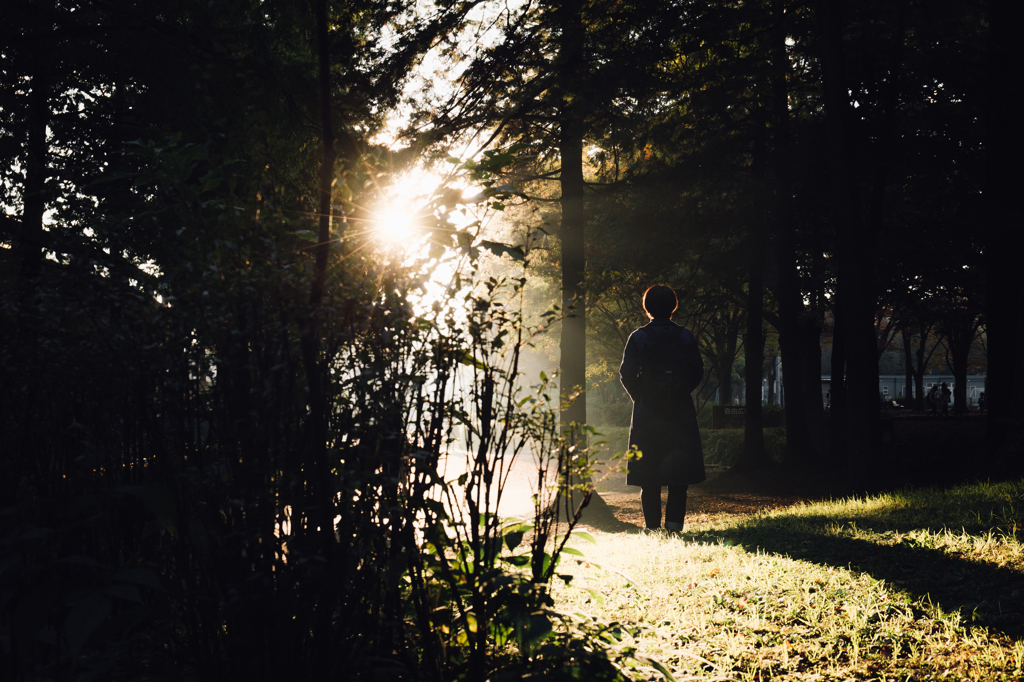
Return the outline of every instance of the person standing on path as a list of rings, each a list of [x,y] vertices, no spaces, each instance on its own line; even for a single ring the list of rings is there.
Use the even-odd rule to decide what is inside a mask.
[[[641,487],[641,501],[646,527],[652,530],[660,528],[662,519],[661,492],[663,486],[668,486],[668,497],[665,509],[665,529],[676,532],[683,530],[686,507],[687,486],[705,481],[705,469],[695,406],[691,394],[703,378],[704,366],[695,338],[689,330],[674,323],[671,318],[678,305],[676,294],[668,286],[654,285],[644,293],[643,306],[651,322],[631,334],[625,347],[619,371],[621,383],[633,402],[628,446],[636,446],[642,457],[628,461],[627,485]]]

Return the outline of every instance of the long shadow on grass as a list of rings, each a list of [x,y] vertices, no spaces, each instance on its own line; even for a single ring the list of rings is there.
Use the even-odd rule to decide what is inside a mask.
[[[960,611],[964,626],[984,626],[1017,639],[1024,638],[1024,574],[1009,569],[974,561],[941,551],[916,545],[905,539],[900,544],[881,545],[861,539],[827,536],[810,531],[798,531],[783,527],[793,521],[764,519],[729,530],[704,532],[694,538],[703,541],[720,539],[741,546],[749,552],[762,551],[822,565],[863,571],[919,598],[926,597],[947,612]],[[808,525],[837,523],[838,519],[823,517],[800,517]]]

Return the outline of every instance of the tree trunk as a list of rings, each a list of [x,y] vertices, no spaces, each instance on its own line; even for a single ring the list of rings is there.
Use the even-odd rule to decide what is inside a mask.
[[[328,409],[320,337],[321,304],[325,288],[326,272],[331,223],[331,197],[336,156],[332,121],[327,0],[316,0],[315,5],[322,154],[319,178],[318,235],[308,313],[300,342],[308,391],[309,411],[306,451],[307,501],[311,528],[308,532],[317,534],[322,557],[327,563],[327,578],[321,583],[321,593],[315,607],[312,636],[317,639],[330,637],[335,606],[333,592],[340,579],[335,547],[333,492],[331,484],[331,468],[328,456]],[[331,668],[329,647],[318,647],[315,652],[314,669],[326,675]]]
[[[573,422],[583,424],[587,418],[585,386],[586,358],[584,273],[585,269],[584,231],[585,225],[582,155],[583,122],[577,90],[585,65],[583,56],[584,36],[581,13],[582,7],[579,0],[572,0],[560,6],[561,47],[559,57],[561,100],[560,119],[560,152],[561,226],[562,321],[560,345],[560,393],[563,405],[561,419],[563,426]],[[572,394],[578,391],[579,395],[566,406]]]
[[[50,118],[50,87],[48,75],[40,70],[31,78],[29,98],[28,129],[25,188],[21,226],[18,245],[23,303],[27,303],[35,291],[37,280],[40,274],[43,257],[43,220],[46,206],[45,185],[48,166],[46,131]]]
[[[561,98],[559,113],[560,138],[559,149],[560,159],[561,221],[562,321],[560,344],[560,395],[562,406],[560,420],[563,430],[571,424],[584,424],[587,419],[586,372],[585,212],[583,166],[584,107],[578,89],[587,69],[584,57],[584,32],[581,0],[569,0],[558,7],[561,38],[559,58],[559,82]],[[591,494],[585,503],[590,514],[607,505],[599,494]],[[566,513],[571,517],[573,508],[583,502],[584,493],[573,492]],[[584,432],[574,429],[569,438],[586,446]],[[573,478],[572,485],[591,485],[590,481]]]
[[[914,370],[915,386],[915,409],[920,410],[925,409],[924,395],[924,377],[926,364],[925,347],[928,332],[927,327],[921,326],[919,345],[915,353],[916,359],[916,365]]]
[[[831,376],[829,401],[830,407],[829,421],[830,429],[830,463],[832,468],[839,469],[844,465],[846,449],[847,417],[846,364],[846,341],[844,327],[846,316],[842,309],[844,302],[841,293],[835,300],[833,311],[833,342],[830,372]]]
[[[1021,153],[1021,130],[1017,121],[1016,82],[1005,77],[1021,60],[1016,40],[1016,2],[1011,10],[1010,0],[993,0],[989,4],[988,58],[986,98],[984,104],[986,185],[984,195],[987,211],[985,260],[987,283],[987,312],[988,366],[986,384],[987,413],[986,446],[990,468],[1018,473],[1024,466],[1022,447],[1024,443],[1024,393],[1018,388],[1024,384],[1024,365],[1019,352],[1024,314],[1024,280],[1018,274],[1017,250],[1006,246],[1013,243],[1019,222],[1015,215],[1017,199],[1017,176],[1006,169],[1013,168]]]
[[[765,342],[763,328],[764,282],[764,261],[762,229],[755,225],[755,237],[751,239],[750,270],[747,301],[747,327],[744,341],[745,369],[745,395],[744,448],[740,460],[735,465],[739,468],[753,468],[762,467],[767,463],[763,437],[762,383],[763,377],[763,358]]]
[[[715,345],[718,352],[715,365],[715,371],[719,384],[719,404],[733,405],[734,397],[732,379],[732,369],[735,362],[737,349],[737,340],[739,333],[739,323],[742,317],[737,314],[730,314],[725,326],[714,329]]]
[[[908,334],[906,326],[901,329],[902,342],[904,351],[905,371],[905,395],[907,407],[914,404],[914,383],[913,360],[911,346],[912,335]]]
[[[23,474],[36,468],[29,464],[38,460],[37,430],[40,412],[47,408],[39,399],[34,374],[39,362],[39,333],[41,321],[36,301],[44,256],[44,234],[43,225],[46,203],[46,178],[49,171],[48,149],[46,131],[51,116],[50,99],[50,75],[40,64],[29,83],[28,112],[28,131],[23,208],[15,249],[19,265],[17,322],[14,330],[6,330],[3,335],[13,332],[12,354],[23,385],[20,398],[13,407],[19,429],[15,436],[19,456],[0,458],[0,463],[5,465],[5,478],[11,491],[15,490]],[[50,471],[46,484],[64,479],[64,471]],[[39,464],[37,471],[46,469]]]
[[[821,319],[811,310],[805,310],[798,320],[799,360],[802,367],[801,378],[803,389],[805,421],[808,430],[809,444],[804,454],[812,458],[808,460],[821,462],[825,451],[824,429],[824,406],[821,393]],[[785,366],[783,362],[783,381],[785,381]],[[789,433],[787,425],[787,443]]]
[[[947,337],[947,341],[949,348],[949,357],[952,373],[954,377],[953,398],[955,414],[966,414],[968,410],[967,397],[967,372],[971,345],[976,335],[977,325],[973,319],[967,322],[962,321],[960,325],[950,331]]]
[[[821,0],[819,9],[822,28],[822,63],[825,91],[828,149],[836,215],[838,268],[837,289],[842,305],[839,310],[846,318],[842,324],[846,345],[846,458],[848,475],[856,485],[866,485],[873,470],[874,454],[880,442],[880,410],[878,396],[878,370],[876,337],[874,327],[873,263],[875,238],[871,231],[875,221],[865,222],[854,172],[853,148],[848,138],[851,110],[846,83],[843,44],[843,27],[838,0]]]
[[[771,79],[771,108],[775,133],[774,142],[775,190],[774,223],[776,238],[775,258],[777,263],[780,334],[784,385],[787,459],[796,462],[809,462],[817,456],[812,442],[808,423],[810,407],[804,370],[807,365],[802,358],[809,349],[804,348],[800,319],[804,307],[797,269],[797,254],[790,167],[790,135],[787,76],[789,69],[789,59],[786,52],[783,4],[781,0],[772,0],[773,41]],[[815,388],[815,395],[820,394],[820,388]],[[820,387],[820,365],[818,371]]]

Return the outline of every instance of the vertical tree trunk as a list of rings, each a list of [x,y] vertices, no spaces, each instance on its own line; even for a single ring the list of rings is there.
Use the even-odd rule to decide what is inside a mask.
[[[878,365],[874,321],[873,266],[875,238],[864,216],[852,167],[854,163],[852,147],[848,140],[851,111],[846,84],[843,43],[843,26],[838,0],[820,0],[819,9],[822,32],[822,62],[826,108],[826,124],[837,230],[838,294],[841,304],[837,310],[837,326],[842,322],[847,367],[845,396],[846,428],[845,451],[848,475],[856,485],[867,485],[872,470],[874,454],[880,442],[880,409],[878,397]]]
[[[731,368],[725,366],[725,363],[719,362],[715,372],[719,378],[719,395],[718,399],[719,403],[730,405],[734,403],[734,399],[732,385]]]
[[[329,641],[334,615],[334,586],[342,579],[337,574],[334,523],[334,509],[331,486],[331,468],[328,456],[328,411],[320,335],[321,305],[324,293],[331,224],[331,198],[336,154],[332,119],[327,0],[314,0],[318,57],[318,82],[322,153],[319,177],[318,234],[308,316],[302,333],[301,347],[308,390],[309,412],[304,473],[307,485],[306,510],[311,527],[309,531],[317,535],[322,558],[327,562],[327,577],[321,583],[312,621],[312,641]],[[322,675],[330,675],[330,647],[322,646],[312,652],[314,669]]]
[[[787,459],[797,462],[808,462],[816,456],[810,435],[808,417],[813,408],[808,399],[804,370],[807,365],[802,358],[810,349],[804,347],[800,318],[804,306],[797,271],[797,255],[790,168],[790,130],[787,76],[789,69],[789,59],[786,51],[783,0],[773,0],[771,7],[773,32],[771,62],[771,109],[774,132],[774,183],[775,187],[774,224],[776,239],[775,255],[778,274],[778,292],[781,346],[785,400]]]
[[[926,367],[925,346],[927,340],[928,330],[926,326],[921,326],[919,345],[915,353],[916,357],[916,368],[914,369],[915,389],[915,409],[922,411],[925,407],[924,381],[923,381]]]
[[[798,321],[799,348],[804,401],[809,443],[807,453],[816,458],[818,462],[824,464],[823,458],[826,451],[826,445],[824,437],[824,405],[821,392],[821,337],[822,327],[820,316],[812,309],[803,312]],[[783,363],[783,381],[785,381],[785,364]]]
[[[44,236],[43,223],[46,205],[46,180],[49,165],[46,131],[51,118],[50,99],[50,75],[43,65],[39,65],[29,84],[28,109],[28,131],[23,209],[14,252],[18,260],[17,323],[14,330],[5,331],[4,335],[13,331],[13,350],[19,379],[23,382],[21,396],[14,408],[19,429],[14,435],[18,456],[0,458],[0,463],[12,465],[5,469],[5,478],[11,490],[20,481],[23,472],[47,470],[41,463],[36,466],[30,464],[38,461],[36,435],[38,415],[45,407],[38,398],[34,375],[38,362],[40,318],[36,304],[44,254]],[[50,471],[48,480],[39,482],[45,486],[63,480],[64,471]],[[41,493],[48,494],[54,491],[40,489]]]
[[[584,234],[585,221],[582,158],[583,116],[578,89],[585,66],[583,55],[584,37],[581,12],[583,4],[578,0],[569,0],[560,6],[561,45],[559,54],[560,114],[560,152],[561,226],[562,322],[560,346],[560,394],[564,404],[577,389],[581,393],[562,412],[562,424],[585,422],[587,416],[585,387],[586,355],[584,271],[585,267]]]
[[[1004,76],[1022,61],[1016,41],[1016,2],[1011,10],[1011,0],[993,0],[989,4],[988,58],[986,98],[984,103],[986,185],[984,195],[987,209],[985,262],[987,282],[987,313],[988,365],[986,385],[987,413],[986,448],[992,469],[1018,471],[1024,468],[1024,460],[1021,456],[1024,443],[1024,397],[1020,388],[1024,383],[1024,364],[1019,355],[1024,321],[1024,280],[1018,274],[1017,249],[1010,248],[1019,223],[1015,213],[1018,192],[1016,174],[1009,171],[1020,157],[1022,147],[1015,81]]]
[[[40,68],[31,79],[28,100],[28,130],[25,189],[20,233],[18,243],[21,283],[24,303],[34,293],[37,280],[40,274],[43,257],[43,221],[45,210],[45,184],[48,166],[46,132],[50,117],[50,86],[48,75]]]
[[[719,354],[715,366],[715,372],[719,382],[719,403],[730,405],[734,403],[734,395],[732,379],[733,365],[736,359],[737,345],[737,340],[739,333],[739,322],[742,318],[737,314],[730,314],[726,325],[715,329],[716,348]]]
[[[584,56],[584,31],[581,0],[568,0],[557,6],[561,36],[558,59],[559,79],[560,172],[561,208],[561,226],[562,322],[560,344],[560,395],[562,406],[560,421],[563,429],[572,424],[584,424],[587,419],[586,370],[585,215],[583,164],[583,139],[586,113],[580,90],[581,81],[586,77],[586,62]],[[606,504],[600,496],[592,493],[586,502],[590,513]],[[583,493],[573,492],[565,511],[571,515],[571,508],[582,503]],[[586,434],[575,429],[569,436],[585,445]],[[571,482],[573,486],[592,484],[575,478]]]
[[[755,238],[751,240],[750,269],[747,302],[747,327],[744,342],[745,366],[745,397],[744,448],[741,457],[736,466],[740,468],[756,468],[766,464],[766,454],[764,449],[762,395],[764,341],[763,322],[764,278],[764,258],[762,238]],[[755,226],[756,235],[762,231]]]
[[[947,339],[951,368],[954,379],[953,393],[954,413],[959,414],[964,414],[968,411],[967,394],[967,372],[971,345],[975,338],[977,326],[974,320],[960,322],[958,326],[950,330]]]
[[[913,361],[912,351],[911,347],[912,335],[908,333],[907,328],[905,325],[901,330],[902,341],[904,353],[905,371],[905,396],[907,406],[913,405],[914,396],[914,384]]]

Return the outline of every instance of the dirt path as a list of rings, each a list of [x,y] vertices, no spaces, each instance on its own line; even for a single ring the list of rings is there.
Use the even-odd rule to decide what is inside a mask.
[[[984,420],[976,415],[964,418],[930,419],[922,415],[909,415],[888,422],[888,434],[876,457],[875,466],[880,470],[873,492],[910,486],[933,485],[943,487],[972,479],[984,433]],[[853,493],[840,466],[830,474],[825,462],[800,468],[775,465],[761,471],[742,473],[719,467],[707,467],[708,480],[688,490],[686,529],[728,517],[753,514],[763,509],[778,509],[808,501],[845,497]],[[593,503],[584,512],[582,524],[590,529],[608,532],[636,532],[644,527],[639,488],[625,485],[625,472],[604,473],[596,482],[602,503]],[[537,471],[527,461],[513,468],[502,503],[502,512],[508,515],[527,516],[532,513],[531,494]]]
[[[840,496],[844,489],[830,477],[798,475],[782,468],[748,474],[740,474],[720,468],[708,467],[708,481],[688,488],[686,527],[714,522],[726,517],[752,514],[764,509],[779,509],[811,500]],[[625,474],[614,474],[598,482],[598,491],[605,504],[586,509],[581,523],[593,530],[608,532],[625,532],[638,531],[644,527],[639,488],[625,485]],[[663,490],[663,501],[668,491]]]
[[[873,465],[879,470],[873,493],[910,486],[948,486],[969,480],[975,475],[984,436],[984,419],[976,413],[966,417],[930,418],[926,415],[909,412],[886,422],[888,430]],[[726,517],[751,514],[763,509],[777,509],[808,501],[843,497],[853,493],[840,467],[833,473],[823,472],[824,466],[797,468],[773,466],[766,470],[743,473],[708,466],[708,480],[688,490],[686,526],[720,520]],[[599,492],[606,505],[596,504],[584,511],[583,524],[592,529],[608,532],[636,532],[644,526],[640,502],[640,488],[625,486],[625,473],[608,474],[597,483]]]

